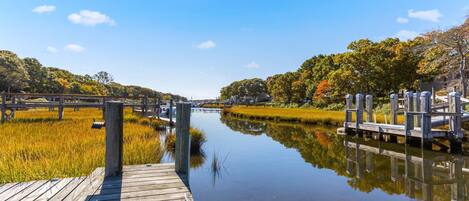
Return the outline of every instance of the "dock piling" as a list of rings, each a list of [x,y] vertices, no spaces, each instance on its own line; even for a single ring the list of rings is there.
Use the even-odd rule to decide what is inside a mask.
[[[174,123],[172,117],[173,119],[173,99],[170,99],[169,106],[168,111],[169,109],[168,119],[169,117],[169,124],[171,127]]]
[[[189,173],[190,149],[190,125],[191,107],[191,103],[177,103],[176,106],[177,113],[176,116],[176,141],[175,150],[176,148],[175,168],[177,173],[185,176],[188,178],[184,182],[188,181]]]
[[[394,125],[398,124],[397,123],[397,119],[398,103],[398,95],[396,94],[391,94],[390,97],[390,123]]]
[[[419,92],[415,92],[413,95],[413,102],[412,111],[415,112],[420,112],[421,107],[420,106],[421,102],[420,101],[420,94]],[[420,127],[421,120],[421,116],[418,115],[414,117],[414,126],[416,127]]]
[[[373,110],[373,96],[371,95],[366,95],[365,98],[366,106],[365,110],[367,115],[366,118],[366,122],[372,122]]]
[[[64,102],[64,98],[62,95],[59,99],[58,114],[58,119],[61,120],[63,119],[64,109],[64,105],[63,107]]]
[[[105,120],[106,134],[106,141],[105,164],[105,176],[116,176],[120,175],[122,171],[122,167],[123,141],[123,103],[115,101],[106,102]]]
[[[420,110],[422,114],[420,118],[421,122],[420,124],[421,132],[421,145],[425,148],[431,149],[432,147],[432,139],[433,137],[431,131],[431,93],[427,91],[425,91],[420,94],[420,101],[419,99],[420,105]]]
[[[345,110],[346,108],[345,115],[345,119],[344,128],[347,129],[347,123],[352,121],[352,112],[350,110],[352,109],[353,101],[353,96],[351,94],[347,94],[345,98],[346,99]]]
[[[453,116],[449,116],[449,128],[451,132],[450,139],[450,146],[451,152],[457,152],[461,150],[463,134],[462,129],[461,131],[462,121],[461,116],[457,115]],[[462,114],[461,97],[460,93],[456,92],[452,92],[448,94],[448,96],[449,112],[458,114]]]
[[[363,123],[363,95],[359,93],[360,94],[356,94],[356,124],[357,134],[359,130],[359,125]]]

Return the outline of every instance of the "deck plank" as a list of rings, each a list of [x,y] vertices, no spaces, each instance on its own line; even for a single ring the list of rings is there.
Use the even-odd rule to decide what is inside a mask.
[[[6,191],[2,192],[0,195],[0,199],[3,200],[7,200],[9,198],[22,191],[31,185],[32,185],[38,181],[33,181],[31,182],[24,182],[18,183]]]
[[[88,176],[84,177],[81,177],[75,178],[71,181],[58,192],[48,199],[54,201],[62,200],[67,196],[74,190],[75,190],[77,186],[81,184]]]
[[[15,194],[8,198],[8,200],[22,200],[30,194],[42,186],[49,181],[47,180],[41,180],[37,181],[21,191]]]
[[[122,176],[104,178],[104,168],[98,168],[89,175],[84,177],[44,180],[28,182],[2,184],[0,187],[0,200],[38,200],[42,201],[49,200],[142,200],[193,200],[190,190],[183,182],[185,178],[176,174],[174,164],[146,164],[138,165],[124,166]]]
[[[5,191],[6,191],[14,186],[18,184],[19,183],[5,183],[7,184],[3,184],[0,188],[0,194],[1,194]]]
[[[43,185],[31,192],[26,196],[21,199],[25,200],[34,200],[44,193],[52,188],[63,179],[52,179],[47,181],[43,184]]]
[[[60,179],[60,181],[55,185],[46,190],[36,197],[35,200],[38,201],[48,200],[58,193],[64,188],[72,181],[77,179],[79,178],[63,178],[65,179]]]

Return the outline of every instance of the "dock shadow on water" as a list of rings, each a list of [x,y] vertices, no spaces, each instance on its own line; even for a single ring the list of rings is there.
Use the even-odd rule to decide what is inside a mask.
[[[289,124],[246,120],[229,117],[221,115],[220,121],[233,131],[250,136],[265,136],[279,143],[286,148],[296,150],[304,161],[312,166],[308,174],[314,174],[321,169],[331,170],[336,174],[324,176],[336,181],[335,186],[347,185],[350,190],[346,190],[343,196],[337,195],[331,195],[328,200],[342,200],[350,195],[349,200],[400,200],[404,199],[429,200],[469,200],[469,157],[462,155],[457,155],[439,152],[428,151],[403,144],[394,144],[368,138],[336,135],[336,127],[307,126],[296,124]],[[299,189],[284,194],[299,194],[290,200],[316,200],[315,196],[308,193],[306,189]],[[325,186],[309,181],[316,188],[327,190]],[[266,169],[278,168],[276,165],[263,164]],[[263,185],[276,185],[267,180]],[[286,163],[296,160],[291,158],[291,161],[277,161],[281,163]],[[271,175],[271,181],[276,177],[281,175]],[[283,200],[280,193],[277,200]],[[250,200],[267,200],[262,198]],[[293,183],[296,181],[287,181]]]

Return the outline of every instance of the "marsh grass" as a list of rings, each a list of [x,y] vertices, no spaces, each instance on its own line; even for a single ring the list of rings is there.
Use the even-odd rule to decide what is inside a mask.
[[[345,118],[345,111],[330,111],[312,108],[280,108],[272,107],[250,106],[234,106],[236,107],[226,108],[223,110],[223,114],[233,116],[239,118],[246,118],[256,120],[266,120],[278,122],[297,122],[301,123],[310,124],[330,125],[339,126],[343,125]],[[385,118],[385,114],[381,113],[376,113],[376,122],[381,123],[385,123],[385,119],[387,119],[388,124],[390,120],[390,115],[386,115],[387,118]],[[402,115],[398,117],[398,122],[403,122],[403,117]],[[355,119],[355,115],[351,115],[353,116],[353,122]],[[366,118],[366,114],[364,114],[364,119]],[[374,116],[372,119],[374,120]]]
[[[190,132],[191,140],[190,150],[191,154],[195,154],[202,153],[203,151],[202,147],[205,142],[206,142],[206,138],[205,134],[202,130],[195,128],[190,128]],[[176,136],[174,133],[170,133],[172,134],[167,135],[165,141],[166,150],[174,152],[175,148],[176,140]]]
[[[0,148],[0,183],[24,181],[53,178],[82,176],[88,174],[98,167],[104,166],[105,141],[105,129],[90,129],[93,119],[99,120],[102,116],[101,110],[92,108],[76,111],[65,109],[64,120],[57,121],[57,111],[39,110],[17,111],[14,120],[0,125],[0,140],[2,144]],[[124,128],[124,164],[133,164],[156,163],[160,161],[163,152],[160,146],[159,137],[153,126],[161,123],[150,121],[132,114],[126,109]]]

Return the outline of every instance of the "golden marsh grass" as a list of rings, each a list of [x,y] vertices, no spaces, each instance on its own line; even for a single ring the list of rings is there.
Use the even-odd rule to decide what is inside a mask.
[[[57,111],[40,110],[16,111],[15,120],[0,125],[0,140],[3,144],[0,148],[0,183],[24,181],[42,179],[80,176],[88,174],[98,167],[104,166],[105,141],[105,129],[90,129],[94,118],[99,120],[102,116],[101,110],[92,108],[75,111],[66,108],[63,121],[57,121]],[[160,161],[163,151],[160,145],[158,132],[149,125],[148,120],[132,115],[130,111],[126,109],[124,128],[124,164],[135,164],[156,163]]]
[[[235,106],[233,107],[224,109],[223,112],[225,114],[240,118],[246,118],[262,120],[280,121],[289,122],[298,122],[308,124],[315,124],[332,125],[341,126],[345,119],[345,111],[328,111],[319,109],[309,108],[277,108],[273,107],[251,106]],[[376,121],[379,123],[383,123],[387,120],[388,124],[390,120],[389,114],[385,117],[384,114],[376,114]],[[403,122],[403,116],[398,116],[398,122]],[[353,120],[355,119],[355,115],[353,115]],[[364,118],[366,118],[366,114],[364,114]]]

